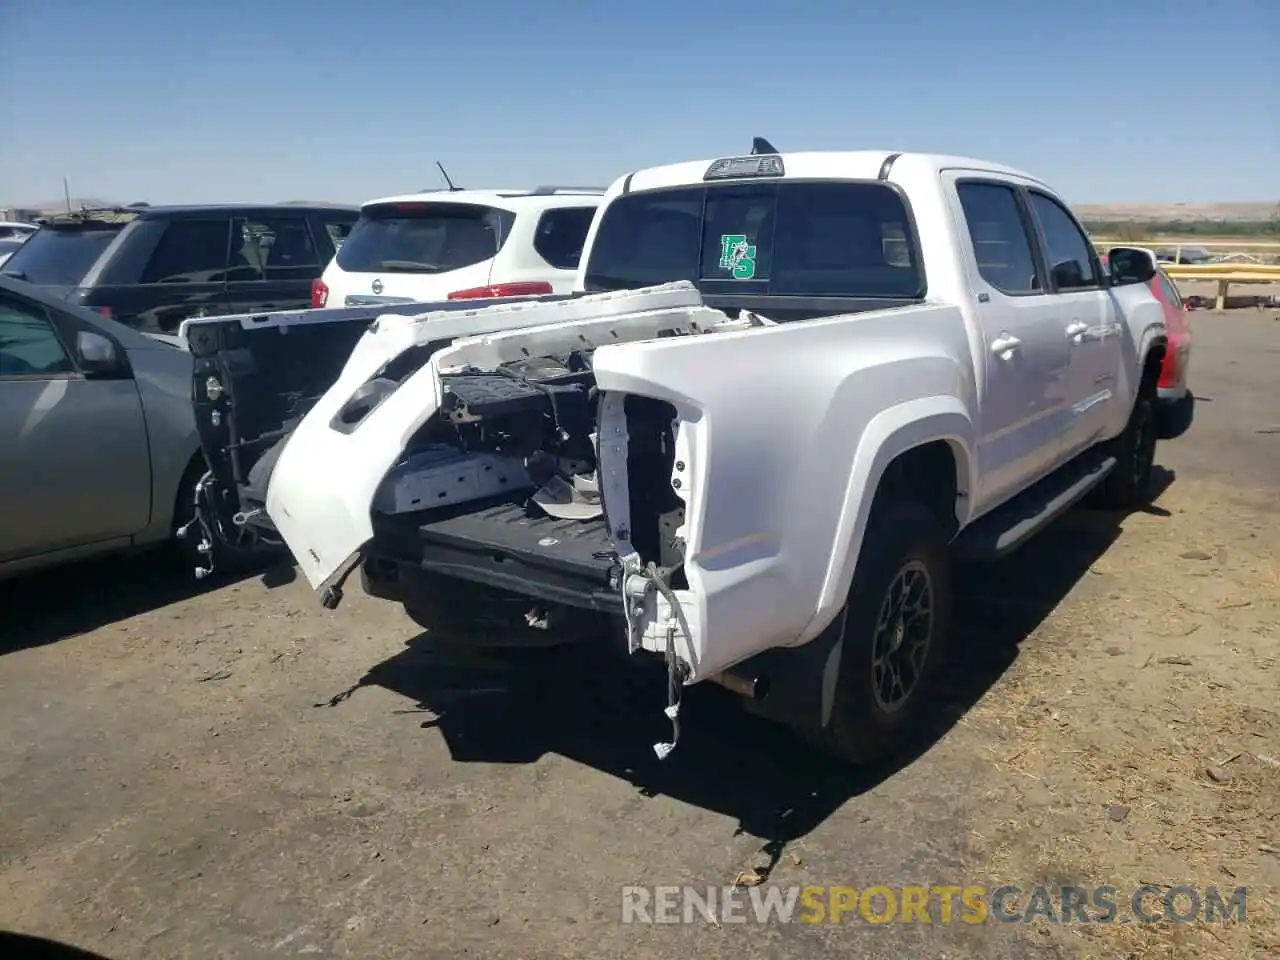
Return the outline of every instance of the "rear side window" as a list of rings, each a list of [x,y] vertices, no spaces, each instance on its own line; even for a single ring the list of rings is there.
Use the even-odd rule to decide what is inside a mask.
[[[1043,292],[1043,285],[1036,265],[1030,233],[1014,189],[1008,186],[990,183],[964,182],[957,185],[957,193],[963,209],[980,276],[995,289],[1008,294],[1023,294]]]
[[[354,225],[352,221],[324,221],[324,228],[329,238],[335,252],[339,250],[345,240],[349,235]]]
[[[557,269],[572,270],[578,267],[587,234],[596,211],[595,207],[547,209],[542,215],[535,232],[534,249],[548,264]]]
[[[319,258],[306,221],[303,217],[276,218],[264,217],[260,218],[238,218],[233,221],[228,276],[230,281],[249,281],[290,277],[289,268],[318,268]]]
[[[337,253],[336,262],[342,270],[355,273],[392,272],[436,274],[478,264],[495,256],[509,234],[516,215],[508,211],[482,205],[456,203],[411,203],[367,206]]]
[[[1048,265],[1058,292],[1095,288],[1101,283],[1094,259],[1094,253],[1091,243],[1072,217],[1058,202],[1044,194],[1033,191],[1029,193],[1031,207],[1039,223],[1043,237]]]
[[[702,211],[705,189],[698,187],[620,196],[607,206],[591,248],[586,280],[590,289],[625,289],[698,278]]]
[[[21,245],[0,267],[5,272],[13,274],[33,284],[72,286],[79,285],[123,228],[121,224],[77,224],[73,226],[46,226],[38,231]]]
[[[140,279],[140,283],[198,283],[223,281],[227,268],[231,219],[194,219],[169,221],[149,262]]]
[[[917,255],[918,247],[904,199],[889,184],[845,182],[737,183],[645,193],[618,198],[605,210],[590,256],[586,281],[591,289],[615,289],[690,279],[709,292],[723,294],[738,288],[751,295],[818,296],[860,298],[916,298],[924,293],[924,278]]]

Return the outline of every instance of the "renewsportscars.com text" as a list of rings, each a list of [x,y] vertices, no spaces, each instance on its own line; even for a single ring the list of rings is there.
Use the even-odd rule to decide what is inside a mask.
[[[622,923],[690,924],[695,923],[867,923],[964,924],[1041,922],[1070,924],[1245,922],[1247,889],[1241,886],[1225,893],[1216,887],[1142,885],[1131,889],[1105,885],[1092,886],[940,885],[891,886],[731,886],[709,887],[675,886],[630,886],[622,888]]]

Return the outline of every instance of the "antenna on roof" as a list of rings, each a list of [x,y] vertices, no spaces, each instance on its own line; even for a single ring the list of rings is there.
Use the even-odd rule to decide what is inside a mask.
[[[777,154],[780,152],[766,139],[762,137],[754,137],[751,153],[752,155],[771,154]]]
[[[449,192],[454,192],[462,190],[463,188],[455,186],[441,163],[437,159],[436,164],[448,186]]]

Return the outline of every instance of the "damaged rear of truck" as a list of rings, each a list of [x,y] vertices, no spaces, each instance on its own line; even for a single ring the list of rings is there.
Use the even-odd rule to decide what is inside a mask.
[[[856,763],[890,753],[909,734],[944,651],[949,604],[947,545],[967,519],[976,401],[970,326],[955,301],[926,299],[925,260],[943,283],[960,281],[948,230],[928,248],[916,218],[946,224],[945,196],[932,187],[914,195],[885,176],[893,157],[871,153],[837,155],[754,156],[638,172],[612,186],[588,237],[576,296],[441,309],[332,326],[327,339],[353,348],[337,374],[295,352],[290,361],[302,380],[280,381],[265,346],[282,358],[301,323],[268,333],[241,361],[252,374],[226,383],[232,353],[216,344],[228,319],[194,322],[187,338],[206,330],[196,388],[202,428],[221,415],[205,448],[225,457],[229,428],[246,437],[241,417],[256,409],[250,467],[225,465],[241,486],[254,473],[264,522],[286,543],[309,582],[332,608],[356,569],[368,594],[397,602],[429,630],[448,620],[472,622],[477,644],[591,639],[666,661],[674,725],[682,686],[710,679],[740,693],[754,711],[788,724]]]

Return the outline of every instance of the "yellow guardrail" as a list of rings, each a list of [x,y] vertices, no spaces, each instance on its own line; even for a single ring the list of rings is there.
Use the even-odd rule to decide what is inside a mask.
[[[1257,282],[1280,283],[1280,265],[1255,264],[1246,262],[1216,262],[1200,264],[1187,264],[1167,263],[1160,266],[1172,278],[1210,280],[1224,278],[1245,282]]]
[[[1280,284],[1280,265],[1273,265],[1228,262],[1224,263],[1190,264],[1162,264],[1162,268],[1173,281],[1217,282],[1216,309],[1221,310],[1225,308],[1230,285],[1234,283],[1257,283]]]

